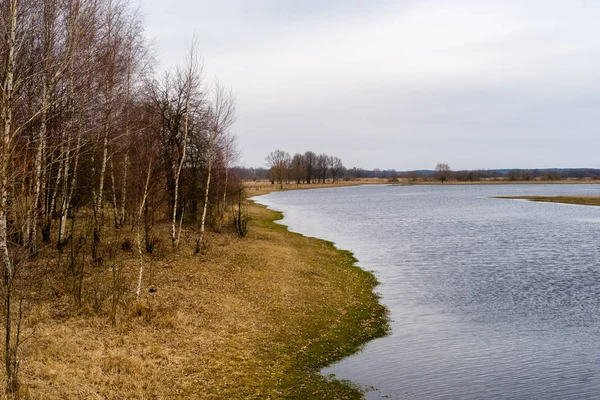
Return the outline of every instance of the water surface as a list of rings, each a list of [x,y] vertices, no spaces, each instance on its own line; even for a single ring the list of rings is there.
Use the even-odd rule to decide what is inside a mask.
[[[323,371],[376,389],[367,398],[418,399],[597,399],[600,394],[600,207],[580,206],[495,199],[490,196],[543,195],[600,195],[600,185],[491,185],[486,186],[368,186],[281,192],[259,197],[258,201],[284,213],[284,222],[292,231],[333,241],[339,248],[352,250],[363,268],[374,271],[381,284],[378,289],[391,312],[393,334],[371,342],[362,351]]]

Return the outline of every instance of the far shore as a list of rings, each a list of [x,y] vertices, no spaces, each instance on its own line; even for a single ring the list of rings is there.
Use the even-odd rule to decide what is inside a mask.
[[[569,184],[589,184],[591,185],[600,184],[600,180],[580,179],[546,180],[512,181],[503,179],[474,181],[447,181],[443,183],[438,180],[421,180],[413,181],[406,178],[400,178],[396,180],[379,178],[361,178],[352,180],[344,180],[335,182],[329,181],[325,183],[313,183],[309,184],[305,183],[272,183],[267,180],[247,181],[244,183],[248,191],[250,197],[281,191],[310,189],[370,185],[386,185],[401,186],[424,185],[442,185],[446,186],[461,185],[519,185],[538,184],[542,185]]]
[[[536,202],[545,202],[558,203],[579,205],[596,206],[600,206],[600,196],[499,196],[493,198],[506,199],[515,199],[526,200]]]

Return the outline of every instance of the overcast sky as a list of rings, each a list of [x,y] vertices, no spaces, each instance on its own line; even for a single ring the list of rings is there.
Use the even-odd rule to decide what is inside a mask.
[[[234,130],[238,135],[244,166],[264,166],[267,153],[280,148],[292,153],[310,150],[341,156],[346,166],[401,170],[432,169],[437,162],[448,162],[453,169],[499,168],[600,167],[600,0],[216,0],[143,0],[148,37],[155,42],[156,52],[163,68],[180,63],[195,32],[209,83],[215,76],[237,94],[238,114]]]

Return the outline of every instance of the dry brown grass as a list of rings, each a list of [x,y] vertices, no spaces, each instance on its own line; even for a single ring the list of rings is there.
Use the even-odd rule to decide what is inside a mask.
[[[269,180],[249,181],[243,182],[246,188],[249,196],[256,196],[278,191],[291,190],[296,190],[322,188],[341,187],[374,184],[389,184],[389,179],[369,178],[364,178],[348,181],[341,181],[334,183],[334,182],[306,184],[286,183],[282,185],[276,184],[271,184]]]
[[[600,206],[600,196],[504,196],[496,198],[509,199],[521,199],[538,202],[549,202],[570,204],[583,205],[596,206]]]
[[[198,256],[193,255],[193,235],[187,231],[179,251],[170,250],[167,239],[160,245],[157,254],[147,257],[146,290],[141,305],[135,306],[133,295],[137,273],[134,253],[120,251],[112,261],[106,260],[97,275],[104,287],[109,284],[109,262],[119,262],[123,269],[124,299],[116,324],[112,325],[105,311],[94,312],[89,300],[77,311],[68,292],[47,287],[42,302],[30,311],[27,321],[29,338],[23,348],[21,376],[22,394],[31,399],[134,399],[359,398],[361,392],[339,382],[326,379],[318,374],[319,368],[357,350],[363,343],[386,332],[385,311],[372,291],[376,283],[371,275],[354,266],[354,260],[349,253],[338,251],[329,243],[291,233],[272,221],[280,215],[252,203],[250,209],[253,219],[248,237],[241,239],[231,232],[209,234],[207,248]],[[165,226],[161,237],[168,237]],[[147,291],[150,286],[156,290],[153,294]],[[88,288],[94,282],[86,281]]]

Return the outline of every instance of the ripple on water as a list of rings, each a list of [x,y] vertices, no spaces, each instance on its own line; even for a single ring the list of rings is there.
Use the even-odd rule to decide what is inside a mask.
[[[600,207],[556,207],[551,204],[493,199],[489,197],[507,195],[567,195],[591,189],[583,185],[520,185],[516,186],[451,186],[445,187],[375,186],[276,193],[262,197],[259,201],[285,212],[284,222],[294,230],[333,241],[341,248],[352,250],[364,268],[376,271],[384,301],[391,311],[393,335],[368,343],[364,351],[325,370],[364,385],[381,389],[366,396],[375,399],[385,395],[400,399],[595,399],[600,391],[600,348],[600,246],[598,242]]]

